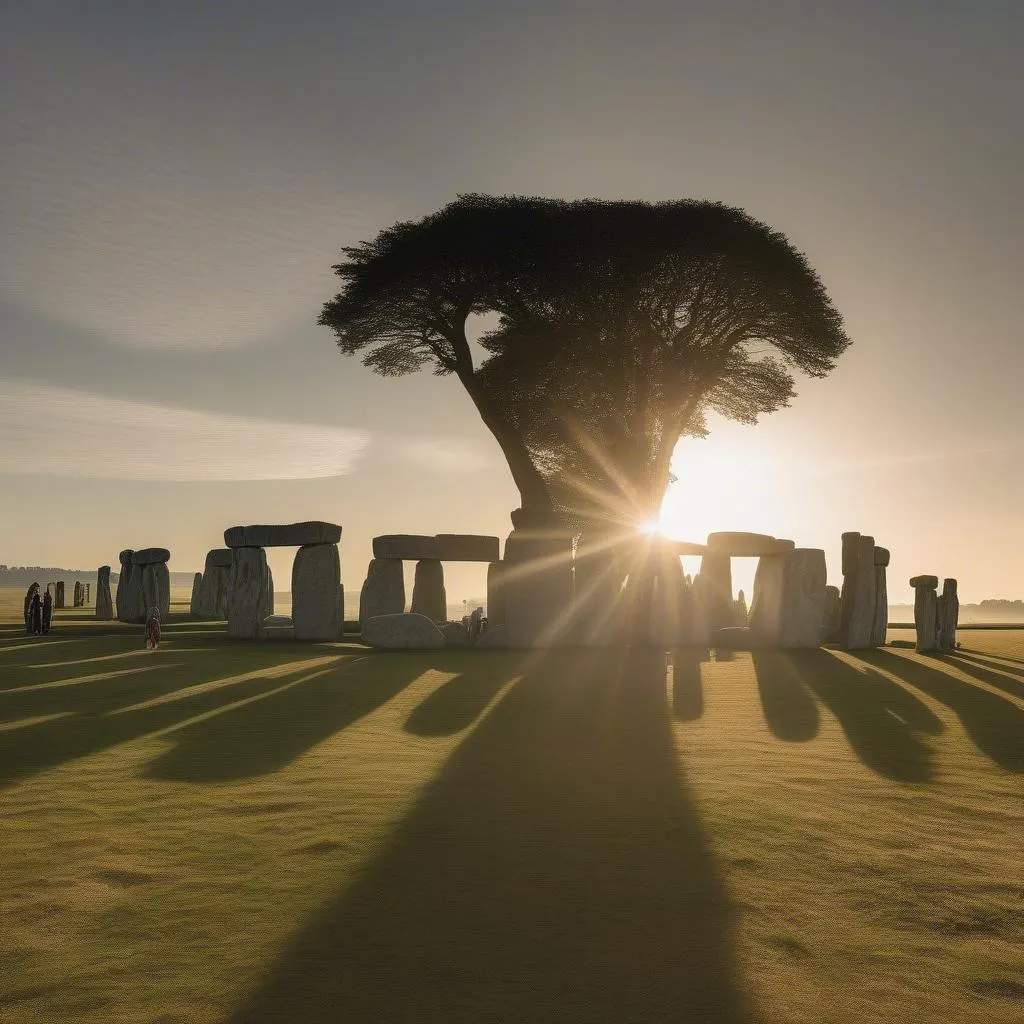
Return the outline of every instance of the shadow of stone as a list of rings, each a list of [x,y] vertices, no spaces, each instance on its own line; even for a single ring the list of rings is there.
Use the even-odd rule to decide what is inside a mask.
[[[876,672],[859,670],[835,655],[821,649],[780,652],[791,664],[794,672],[836,717],[853,750],[864,764],[879,774],[896,781],[922,783],[931,781],[934,776],[933,751],[920,734],[937,735],[944,729],[941,720],[921,701],[897,683]]]
[[[467,728],[475,722],[504,685],[522,670],[524,655],[520,653],[493,652],[481,657],[481,653],[468,650],[439,656],[431,662],[430,667],[438,671],[457,674],[428,695],[410,714],[404,727],[407,732],[423,736],[439,736],[450,735]]]
[[[708,660],[707,652],[692,648],[679,648],[672,651],[673,682],[672,687],[672,707],[673,717],[679,721],[695,721],[703,715],[704,706],[701,663]]]
[[[756,650],[751,655],[757,680],[758,690],[766,722],[773,735],[778,739],[789,742],[806,742],[818,735],[820,719],[817,701],[793,665],[792,652]]]
[[[956,713],[972,741],[1000,767],[1016,773],[1024,772],[1024,712],[1010,700],[954,677],[938,668],[945,663],[940,658],[929,664],[881,650],[857,652],[862,660],[891,672],[906,682],[944,704]]]
[[[732,947],[733,911],[681,776],[668,717],[664,655],[633,652],[554,651],[534,663],[465,739],[392,836],[374,863],[297,935],[268,976],[229,1019],[237,1024],[287,1021],[302,1024],[331,1020],[444,1021],[448,1024],[577,1021],[590,1024],[693,1020],[735,1024],[752,1019],[740,990]]]
[[[944,659],[964,673],[1016,697],[1024,698],[1024,678],[1020,678],[1024,671],[995,663],[982,660],[973,656],[957,653],[948,655]]]
[[[394,652],[385,656],[357,656],[336,665],[305,672],[286,689],[287,678],[274,680],[281,690],[235,709],[231,714],[210,717],[176,730],[169,738],[175,745],[151,762],[143,774],[146,778],[199,783],[234,781],[272,773],[290,763],[317,744],[380,707],[404,689],[424,671],[422,656]]]

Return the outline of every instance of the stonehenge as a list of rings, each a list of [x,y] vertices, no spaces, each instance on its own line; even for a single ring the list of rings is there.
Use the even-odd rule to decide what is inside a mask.
[[[156,606],[162,618],[167,618],[170,610],[170,579],[167,565],[170,555],[169,549],[153,547],[142,549],[125,549],[119,553],[120,573],[114,601],[116,617],[120,622],[145,623],[149,608]]]
[[[936,575],[919,575],[909,579],[910,586],[915,590],[914,616],[916,636],[915,650],[921,653],[928,653],[950,651],[956,648],[956,634],[959,612],[959,601],[957,593],[957,579],[944,578],[941,596],[937,593],[939,581]]]
[[[230,548],[211,549],[206,555],[196,607],[192,614],[201,619],[216,620],[223,620],[227,618],[228,587],[232,560],[232,552]]]
[[[207,556],[201,607],[203,613],[218,612],[222,579],[217,572],[228,569],[223,599],[229,637],[240,639],[286,634],[298,640],[317,641],[340,640],[343,634],[343,600],[339,548],[342,526],[318,520],[293,524],[236,526],[224,532],[225,549],[211,551]],[[274,615],[273,576],[266,559],[266,547],[298,547],[292,569],[292,619]]]
[[[888,602],[886,580],[886,570],[890,556],[888,550],[875,545],[873,537],[854,532],[842,533],[842,561],[843,583],[840,600],[840,626],[838,632],[838,643],[845,650],[862,650],[884,645],[888,618]]]
[[[97,574],[97,588],[95,612],[95,618],[102,620],[113,620],[113,605],[110,588],[110,578],[111,566],[106,565],[99,567]]]

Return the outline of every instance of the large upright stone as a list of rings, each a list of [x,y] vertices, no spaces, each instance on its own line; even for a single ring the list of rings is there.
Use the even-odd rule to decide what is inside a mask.
[[[170,610],[170,597],[169,574],[166,563],[158,562],[136,566],[137,570],[141,569],[141,584],[144,601],[145,613],[154,606],[158,608],[162,619],[166,619]]]
[[[202,618],[220,620],[226,619],[228,590],[233,551],[228,548],[210,550],[206,555],[200,599],[199,613]]]
[[[875,589],[875,602],[873,622],[871,636],[871,647],[883,647],[886,641],[888,621],[887,575],[888,553],[885,549],[876,548],[874,559]],[[884,557],[884,561],[879,561],[880,557]]]
[[[201,604],[202,592],[203,574],[197,571],[194,576],[190,602],[190,617],[201,617]]]
[[[110,577],[111,567],[108,565],[99,567],[97,575],[97,589],[95,607],[95,617],[100,620],[111,620],[113,616],[113,605],[110,587]]]
[[[134,564],[130,561],[131,551],[126,565],[122,559],[121,570],[116,599],[116,611],[118,620],[127,623],[139,623],[145,621],[147,611],[142,581],[143,567]],[[127,553],[122,552],[122,557]]]
[[[73,607],[78,609],[82,604],[82,586],[80,582],[76,580],[74,585],[73,596]]]
[[[841,646],[848,650],[861,650],[871,648],[875,614],[875,588],[876,582],[874,556],[875,545],[873,537],[856,534],[843,534],[843,555],[844,581],[841,599],[842,603],[842,629]],[[854,571],[845,572],[848,567]]]
[[[227,631],[229,638],[252,639],[258,635],[261,619],[260,612],[263,603],[262,593],[266,583],[266,555],[264,549],[257,547],[241,547],[234,550],[227,595]]]
[[[300,547],[295,557],[292,572],[292,615],[296,640],[315,641],[340,640],[343,633],[343,606],[339,550],[336,544],[313,544]]]
[[[360,592],[359,619],[361,625],[366,619],[382,615],[403,614],[405,607],[405,597],[402,560],[386,558],[374,558],[369,562],[366,579]]]
[[[266,574],[266,579],[263,594],[261,612],[261,621],[274,615],[274,585],[273,574],[268,564]]]
[[[773,648],[782,646],[784,614],[786,603],[787,569],[790,553],[761,555],[756,568],[749,617],[751,638],[759,646]]]
[[[783,594],[780,639],[782,647],[788,649],[817,648],[823,640],[822,623],[825,615],[827,574],[825,552],[820,549],[797,548],[785,556],[785,576]]]
[[[442,561],[464,561],[493,562],[499,558],[499,538],[494,536],[474,535],[460,535],[438,534],[435,539],[437,550],[436,558]]]
[[[422,559],[416,563],[410,612],[423,615],[435,622],[447,622],[447,604],[442,563],[435,559]]]
[[[691,637],[691,624],[690,589],[686,581],[679,555],[672,551],[661,550],[656,553],[653,565],[653,585],[650,639],[655,645],[669,649],[689,644]]]
[[[915,599],[914,614],[916,634],[916,651],[927,654],[937,649],[937,576],[918,576],[909,581],[915,590]]]
[[[573,564],[574,586],[572,634],[576,642],[589,646],[607,646],[620,642],[625,625],[622,592],[628,558],[624,551],[635,538],[624,538],[620,531],[592,528],[584,531],[577,542]]]
[[[570,630],[573,607],[572,536],[567,532],[555,530],[530,530],[514,528],[505,543],[506,641],[509,647],[546,647],[567,642],[571,636]]]
[[[226,530],[224,536],[226,546],[233,549],[241,547],[294,547],[323,544],[336,544],[340,542],[342,530],[340,525],[319,521],[309,521],[300,523],[276,525],[254,525],[233,527]]]
[[[127,612],[126,595],[132,567],[131,557],[133,553],[131,549],[124,549],[119,554],[119,577],[115,594],[115,613],[119,621],[131,621],[126,616]]]
[[[733,602],[730,555],[714,553],[709,543],[709,553],[702,558],[700,571],[702,596],[708,628],[712,633],[721,628],[728,628],[732,623],[732,614]],[[708,539],[718,536],[713,533]],[[756,586],[753,600],[756,601]]]
[[[55,586],[54,609],[63,609],[65,606],[65,585],[64,581],[57,581]]]
[[[826,586],[825,603],[822,624],[822,634],[824,639],[834,643],[839,641],[842,622],[841,597],[839,588],[833,585]]]
[[[488,628],[503,624],[506,617],[506,597],[504,581],[505,562],[496,559],[488,565],[486,588],[486,599]]]
[[[436,537],[423,535],[383,535],[373,538],[372,544],[373,557],[381,559],[395,559],[409,561],[418,561],[422,559],[438,559],[438,545]]]
[[[947,578],[943,580],[943,587],[941,595],[937,598],[937,649],[945,651],[954,650],[956,646],[956,632],[958,624],[959,604],[957,589],[957,579]]]

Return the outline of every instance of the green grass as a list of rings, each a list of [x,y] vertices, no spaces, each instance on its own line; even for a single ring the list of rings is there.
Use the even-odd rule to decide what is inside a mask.
[[[1024,1009],[1022,829],[1024,814],[1024,631],[963,632],[957,655],[932,659],[898,647],[857,656],[831,651],[710,655],[701,651],[380,654],[354,644],[228,643],[219,625],[171,621],[158,652],[142,650],[142,628],[99,622],[68,609],[47,638],[27,638],[19,631],[20,595],[0,592],[0,1020],[23,1022],[603,1021],[1016,1022]]]

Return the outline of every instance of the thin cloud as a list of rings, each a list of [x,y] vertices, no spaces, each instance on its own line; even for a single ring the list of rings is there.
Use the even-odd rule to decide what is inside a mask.
[[[452,437],[429,436],[416,438],[393,437],[382,441],[390,450],[392,457],[400,461],[413,463],[418,466],[431,468],[446,473],[455,474],[476,472],[493,463],[493,457],[486,452],[481,444],[471,439]]]
[[[345,475],[351,471],[371,438],[362,430],[195,411],[166,405],[133,401],[24,382],[0,381],[0,473],[66,477],[160,481],[247,481],[313,479]]]

